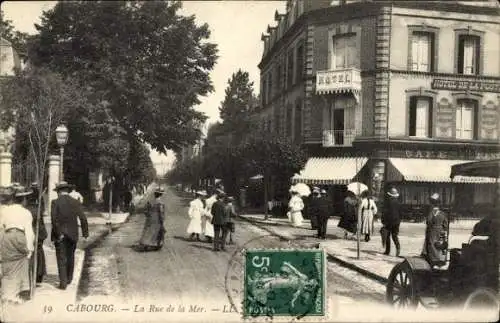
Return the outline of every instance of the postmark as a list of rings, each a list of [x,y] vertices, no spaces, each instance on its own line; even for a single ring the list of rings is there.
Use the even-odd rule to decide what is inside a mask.
[[[326,263],[325,252],[321,249],[250,249],[244,251],[244,259],[242,315],[244,319],[268,318],[275,319],[283,318],[288,320],[293,319],[303,320],[309,318],[316,320],[323,318],[327,315],[326,270]]]

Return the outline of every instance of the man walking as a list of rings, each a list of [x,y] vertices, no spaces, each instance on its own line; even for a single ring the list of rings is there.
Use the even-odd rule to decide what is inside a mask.
[[[55,190],[58,194],[58,198],[52,202],[51,211],[52,230],[51,234],[51,238],[55,245],[58,270],[60,283],[58,288],[63,290],[72,282],[74,266],[74,254],[78,238],[78,227],[77,216],[80,220],[82,234],[84,238],[88,238],[88,223],[80,203],[69,195],[73,187],[66,182],[62,182],[56,186]]]
[[[218,251],[222,250],[225,251],[225,244],[227,236],[227,232],[228,214],[224,201],[225,196],[226,196],[224,192],[218,189],[217,194],[217,199],[212,206],[211,211],[212,215],[213,215],[211,223],[213,224],[214,228],[214,251]]]
[[[311,222],[312,228],[317,230],[317,234],[316,237],[320,239],[320,230],[319,221],[321,201],[320,190],[317,186],[313,188],[312,196],[309,201],[309,206],[308,204],[307,212]]]
[[[330,200],[327,195],[326,191],[322,190],[319,199],[318,225],[318,238],[322,239],[326,239],[327,224],[330,216],[333,212],[332,211]]]
[[[395,188],[391,188],[389,192],[387,192],[388,199],[387,200],[384,207],[384,211],[382,217],[382,223],[386,230],[386,239],[385,250],[384,254],[389,256],[391,247],[389,236],[391,236],[394,243],[396,247],[396,256],[400,256],[400,245],[398,237],[400,224],[401,220],[400,211],[400,204],[398,200],[399,194]]]

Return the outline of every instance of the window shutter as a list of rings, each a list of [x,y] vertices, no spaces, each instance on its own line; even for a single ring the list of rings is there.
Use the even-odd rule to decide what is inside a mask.
[[[481,52],[480,47],[481,49],[481,41],[479,37],[475,37],[475,47],[474,58],[475,56],[474,65],[474,70],[475,68],[474,74],[480,74],[480,68]]]
[[[335,45],[334,52],[335,60],[334,67],[336,69],[340,69],[345,67],[345,48],[346,50],[345,42],[345,38],[343,37],[337,37],[335,38],[334,47]]]
[[[416,101],[414,97],[411,97],[410,99],[409,118],[409,136],[415,136],[416,134]]]
[[[461,103],[457,106],[456,113],[456,138],[462,138],[462,108]]]
[[[418,35],[415,33],[412,34],[411,49],[411,70],[416,71],[418,70],[418,44]]]
[[[418,98],[416,103],[415,122],[416,126],[415,127],[415,136],[420,137],[427,137],[428,123],[428,99],[426,98]]]
[[[430,52],[429,48],[430,46],[430,42],[429,35],[427,34],[421,34],[419,38],[419,71],[425,71],[425,72],[429,71],[429,58]]]
[[[464,41],[464,60],[463,58],[464,64],[464,69],[463,74],[473,74],[475,73],[474,68],[475,63],[474,60],[474,55],[476,48],[475,43],[473,38],[467,37]]]
[[[463,36],[459,36],[458,53],[457,72],[461,74],[465,73],[464,72],[464,38]]]

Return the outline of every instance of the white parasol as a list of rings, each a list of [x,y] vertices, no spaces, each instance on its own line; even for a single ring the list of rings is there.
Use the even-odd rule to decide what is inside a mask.
[[[293,186],[292,186],[290,190],[292,190],[298,193],[299,193],[300,196],[309,196],[311,193],[309,186],[303,183],[299,183]]]
[[[360,194],[368,189],[367,185],[364,184],[359,182],[352,182],[354,183],[350,183],[347,187],[348,190],[356,195],[360,195]]]

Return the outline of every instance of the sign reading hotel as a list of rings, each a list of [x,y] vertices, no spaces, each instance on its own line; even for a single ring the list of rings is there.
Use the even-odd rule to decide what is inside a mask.
[[[464,91],[472,91],[489,92],[500,93],[500,82],[489,82],[473,80],[461,80],[439,79],[434,79],[431,86],[433,90],[434,89],[448,90],[457,91],[463,90]]]

